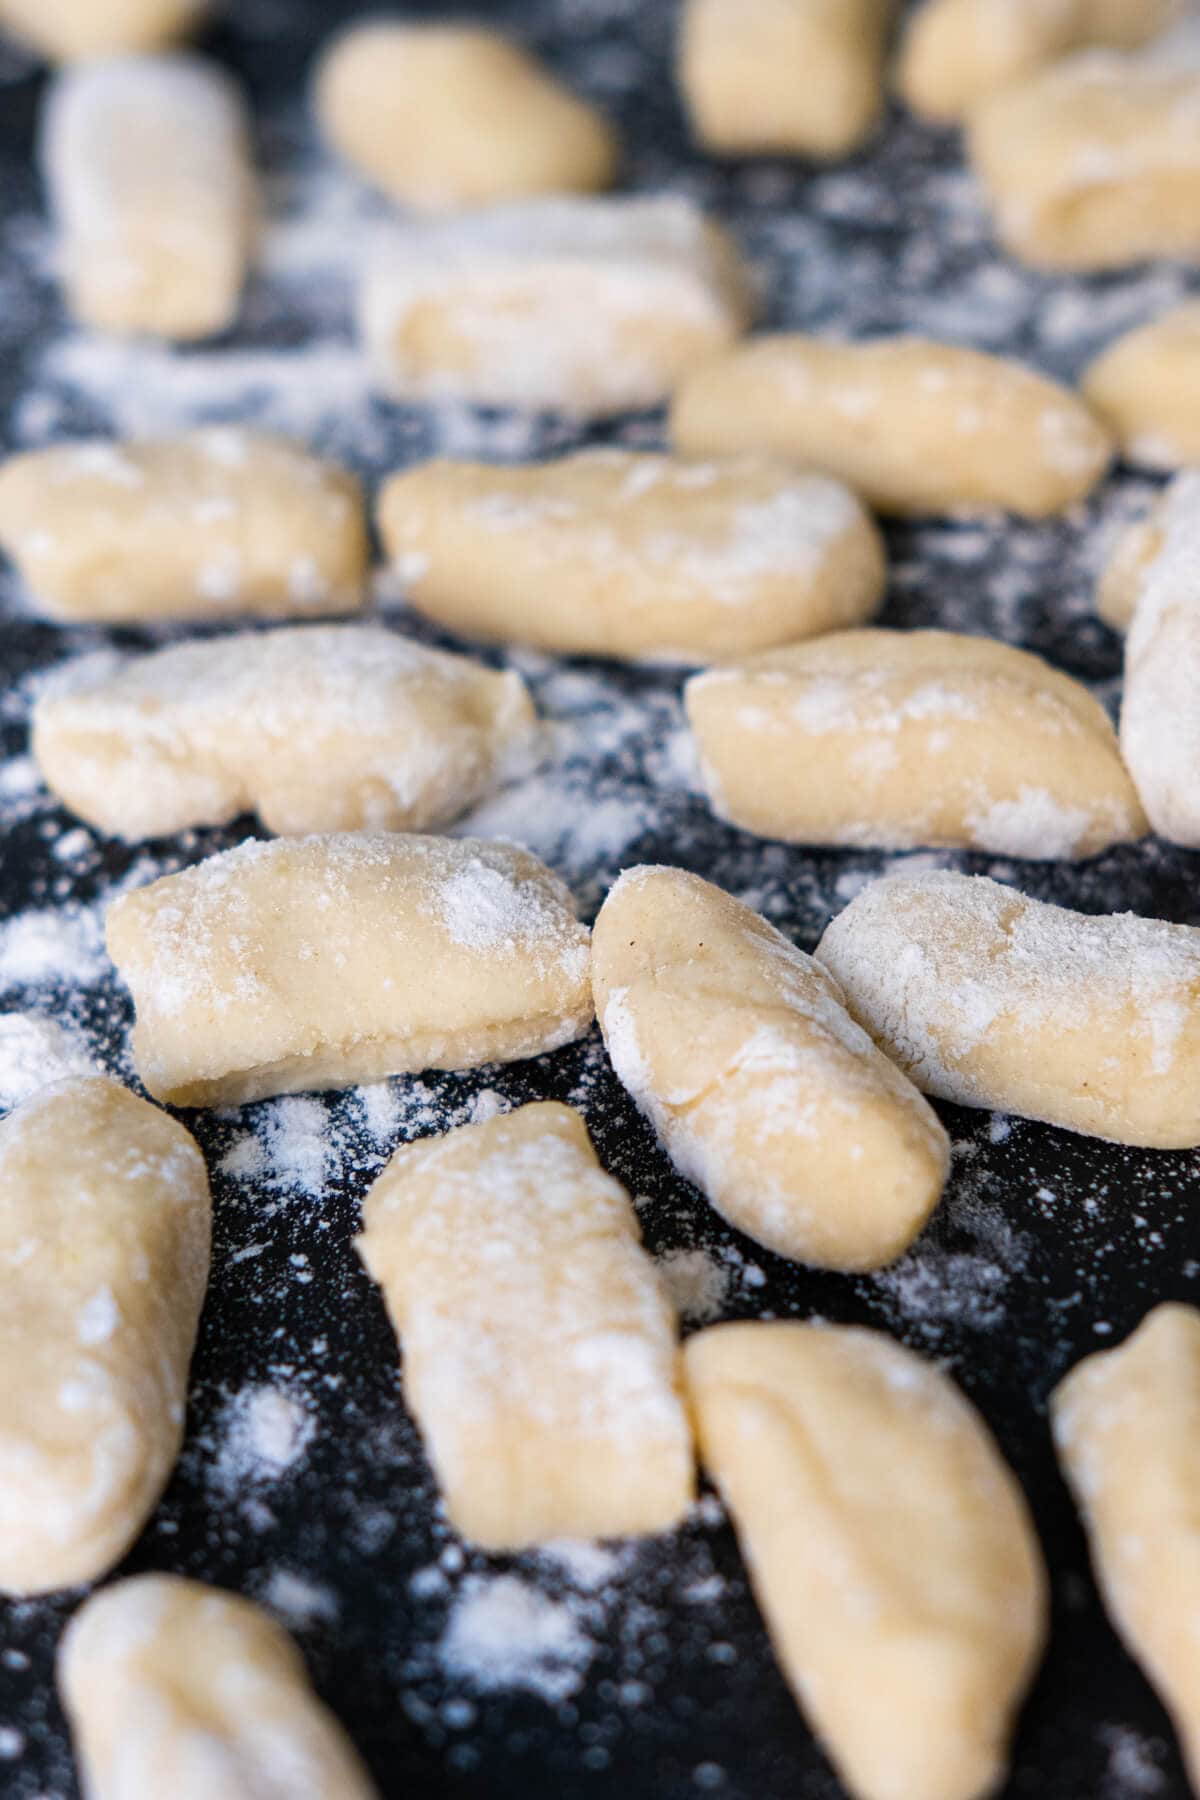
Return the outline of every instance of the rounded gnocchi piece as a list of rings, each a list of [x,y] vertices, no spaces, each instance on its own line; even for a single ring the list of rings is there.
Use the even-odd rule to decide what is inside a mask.
[[[840,983],[851,1013],[926,1093],[959,1104],[1016,1113],[1109,1141],[1161,1148],[1196,1147],[1200,1136],[1200,930],[1127,914],[1092,917],[1046,904],[984,878],[933,872],[875,880],[828,926],[815,955]]]
[[[373,1800],[377,1792],[345,1734],[311,1689],[301,1654],[283,1628],[261,1608],[233,1594],[173,1575],[143,1574],[117,1583],[90,1597],[73,1617],[59,1645],[56,1680],[71,1729],[82,1785],[90,1800],[148,1800],[151,1795],[175,1800]]]
[[[0,25],[44,55],[58,61],[162,50],[187,35],[208,13],[208,0],[0,0]]]
[[[561,1538],[612,1537],[670,1529],[685,1515],[694,1491],[691,1435],[679,1389],[676,1320],[653,1263],[640,1246],[636,1214],[625,1190],[602,1170],[578,1112],[545,1102],[400,1148],[367,1195],[358,1250],[381,1287],[403,1350],[405,1398],[422,1431],[451,1522],[468,1539],[493,1551],[516,1551]]]
[[[885,557],[879,534],[853,495],[838,483],[758,461],[692,465],[664,456],[605,449],[584,451],[547,464],[517,467],[438,461],[393,476],[381,498],[378,524],[415,607],[448,629],[475,637],[519,640],[553,651],[651,661],[701,662],[863,621],[875,613],[884,595]]]
[[[599,112],[566,89],[528,53],[499,32],[483,26],[379,19],[356,23],[337,35],[319,59],[315,86],[316,111],[325,137],[346,160],[400,203],[433,210],[482,205],[550,193],[595,191],[611,185],[618,158],[617,137]]]
[[[107,913],[107,946],[136,1003],[132,1049],[137,1072],[150,1093],[180,1107],[237,1104],[281,1093],[343,1087],[393,1074],[431,1069],[462,1069],[535,1056],[577,1039],[591,1024],[589,936],[563,883],[531,855],[511,844],[387,834],[347,834],[247,843],[121,897]]]
[[[680,869],[642,867],[624,873],[606,900],[595,925],[593,974],[597,1013],[612,1065],[677,1167],[733,1225],[783,1257],[837,1270],[877,1269],[900,1255],[924,1226],[940,1197],[949,1166],[948,1140],[934,1113],[912,1085],[848,1017],[836,981],[756,914],[714,886]]]
[[[693,677],[684,693],[710,801],[719,817],[759,835],[791,842],[902,848],[948,845],[1031,859],[1082,858],[1145,835],[1148,826],[1105,710],[1084,688],[1035,656],[989,639],[936,631],[857,630],[823,637]]]
[[[46,1087],[0,1123],[0,1361],[11,1377],[0,1385],[0,1591],[18,1595],[38,1594],[97,1578],[119,1561],[140,1533],[168,1480],[182,1441],[188,1370],[208,1277],[211,1208],[204,1162],[190,1134],[167,1116],[107,1078],[78,1078]]]
[[[548,199],[399,227],[367,266],[360,297],[360,324],[380,385],[395,400],[557,410],[584,418],[658,406],[688,370],[726,348],[748,327],[754,308],[750,282],[731,239],[689,202],[672,197]]]
[[[1025,1499],[980,1416],[942,1371],[875,1331],[788,1323],[721,1325],[692,1337],[685,1347],[685,1373],[704,1462],[727,1503],[782,1672],[853,1800],[980,1800],[1003,1780],[1013,1720],[1040,1658],[1047,1630],[1047,1579]]]
[[[847,155],[864,142],[879,121],[883,102],[883,54],[895,0],[687,0],[683,10],[679,54],[679,77],[694,135],[703,146],[718,153],[736,155],[796,154],[832,158]]]
[[[39,153],[61,242],[59,259],[70,307],[80,322],[104,332],[148,334],[174,340],[201,339],[228,329],[237,312],[253,230],[256,202],[246,115],[238,91],[220,68],[194,55],[120,57],[82,64],[57,76],[48,94],[42,121]]]
[[[281,835],[361,829],[421,830],[461,814],[529,750],[537,718],[522,678],[421,646],[377,626],[305,626],[185,643],[116,663],[92,658],[35,703],[31,747],[44,780],[60,800],[90,824],[130,841],[228,821],[255,810],[268,830]]]
[[[1090,403],[1116,434],[1123,462],[1141,468],[1169,470],[1200,462],[1200,302],[1189,301],[1117,340],[1090,365],[1083,378],[1083,392]]]
[[[908,335],[851,343],[785,334],[755,339],[712,360],[682,381],[671,410],[674,445],[688,457],[754,451],[771,454],[844,480],[880,512],[907,515],[977,512],[1000,508],[1033,518],[1060,513],[1087,494],[1105,472],[1113,447],[1103,427],[1073,392],[1011,360]]]
[[[13,456],[0,466],[0,541],[39,607],[54,618],[114,623],[147,619],[225,617],[237,613],[308,616],[356,610],[362,604],[369,549],[360,484],[352,474],[273,434],[223,426],[201,428],[174,438],[117,444],[101,441],[66,444]]]

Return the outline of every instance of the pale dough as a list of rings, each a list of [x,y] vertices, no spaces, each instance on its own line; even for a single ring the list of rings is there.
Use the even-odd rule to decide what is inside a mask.
[[[61,1641],[57,1663],[58,1688],[69,1722],[86,1800],[374,1800],[376,1791],[345,1733],[313,1692],[299,1651],[283,1627],[248,1599],[173,1575],[145,1574],[118,1582],[91,1597],[73,1617]]]
[[[684,692],[709,797],[719,817],[757,834],[790,842],[884,847],[950,846],[1033,859],[1081,858],[1144,835],[1149,829],[1105,710],[1084,688],[1035,656],[990,639],[936,631],[858,630],[819,638],[694,677]]]
[[[132,992],[138,1016],[131,1043],[138,1074],[152,1094],[180,1107],[237,1104],[279,1093],[348,1086],[396,1073],[463,1068],[536,1056],[580,1037],[592,1022],[588,934],[563,883],[531,855],[514,845],[476,840],[364,833],[250,842],[125,895],[108,910],[108,951]]]
[[[1003,1779],[1013,1718],[1039,1660],[1047,1630],[1047,1582],[1028,1506],[981,1418],[941,1370],[876,1332],[789,1323],[747,1323],[704,1330],[685,1346],[685,1371],[703,1458],[729,1508],[782,1671],[853,1800],[983,1800]]]
[[[1045,904],[994,882],[949,872],[884,878],[869,885],[827,928],[816,953],[842,985],[850,1011],[922,1089],[947,1101],[1019,1114],[1111,1141],[1161,1148],[1200,1146],[1200,930],[1128,914],[1093,917]]]
[[[758,338],[713,359],[682,382],[671,412],[673,442],[684,455],[723,455],[747,451],[765,452],[838,477],[881,512],[913,515],[1006,510],[1032,518],[1060,513],[1091,490],[1109,464],[1113,448],[1106,431],[1074,393],[1015,361],[907,335],[854,343],[785,334]]]
[[[140,1533],[171,1473],[183,1436],[188,1369],[209,1272],[210,1202],[204,1162],[190,1134],[164,1114],[107,1078],[68,1079],[40,1092],[0,1123],[0,1364],[10,1375],[0,1386],[0,1591],[33,1595],[97,1578],[119,1561]]]
[[[0,468],[0,541],[39,606],[53,617],[111,622],[158,618],[226,617],[241,614],[310,616],[355,610],[362,604],[369,549],[360,484],[349,472],[276,435],[240,427],[202,427],[172,438],[118,444],[102,441],[64,444],[11,457]]]
[[[640,1245],[636,1215],[626,1191],[601,1169],[579,1113],[548,1102],[400,1148],[366,1197],[360,1255],[383,1292],[402,1346],[405,1397],[422,1431],[451,1522],[464,1537],[491,1550],[517,1550],[560,1538],[614,1537],[665,1530],[680,1522],[694,1494],[691,1435],[679,1389],[676,1321],[655,1267]]]
[[[1200,462],[1200,301],[1188,301],[1118,339],[1092,363],[1083,376],[1083,391],[1089,402],[1117,435],[1123,461],[1138,467],[1169,470]]]
[[[60,61],[163,49],[186,35],[208,12],[208,0],[0,0],[0,25],[49,58]]]
[[[530,754],[536,720],[521,676],[427,648],[376,625],[294,626],[175,645],[130,659],[88,658],[35,701],[31,747],[44,781],[62,802],[97,828],[130,841],[228,821],[255,810],[268,830],[281,835],[357,829],[422,830],[457,816]]]
[[[71,309],[82,323],[100,330],[186,340],[205,338],[229,328],[237,312],[255,219],[256,200],[245,111],[237,89],[219,67],[195,56],[176,54],[86,61],[57,76],[48,93],[41,127],[40,156],[60,239],[59,262]]]
[[[455,218],[398,225],[367,264],[360,295],[360,325],[381,388],[398,401],[466,402],[530,410],[555,409],[581,417],[617,414],[662,403],[686,371],[724,349],[746,330],[755,309],[750,280],[731,239],[690,202],[675,197],[555,198],[487,209]]]
[[[400,203],[433,210],[480,205],[550,193],[594,191],[611,185],[619,154],[617,137],[599,112],[565,88],[529,53],[497,31],[478,25],[372,19],[354,24],[337,35],[319,59],[315,84],[315,107],[324,136],[346,160]]]
[[[885,557],[879,534],[855,497],[835,481],[755,460],[696,465],[656,454],[587,449],[551,463],[520,467],[438,461],[395,475],[385,488],[378,508],[381,536],[414,605],[441,625],[468,636],[521,641],[554,651],[652,661],[703,662],[867,620],[879,608],[885,585]]]
[[[782,1256],[844,1271],[878,1268],[901,1254],[922,1228],[939,1200],[949,1165],[949,1141],[929,1105],[847,1014],[837,983],[758,915],[719,889],[680,869],[642,867],[624,873],[606,900],[594,927],[594,984],[597,1014],[614,1070],[656,1130],[673,1162],[732,1224]]]

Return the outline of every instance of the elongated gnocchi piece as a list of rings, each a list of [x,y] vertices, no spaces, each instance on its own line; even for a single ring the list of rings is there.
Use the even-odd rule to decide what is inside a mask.
[[[1051,1396],[1051,1411],[1058,1456],[1088,1528],[1094,1569],[1110,1616],[1125,1643],[1159,1693],[1177,1729],[1194,1790],[1200,1790],[1200,1643],[1195,1626],[1200,1613],[1200,1525],[1195,1498],[1200,1490],[1200,1312],[1182,1305],[1164,1304],[1153,1310],[1129,1339],[1115,1349],[1090,1356],[1072,1370]]]
[[[60,239],[60,265],[70,305],[81,322],[100,330],[186,340],[205,338],[228,328],[237,313],[257,206],[245,114],[238,92],[220,68],[195,56],[121,57],[82,65],[57,76],[46,101],[41,134],[41,160]]]
[[[617,137],[599,112],[565,88],[532,56],[501,33],[483,26],[380,19],[357,23],[338,34],[322,54],[315,78],[316,111],[325,137],[348,162],[401,203],[432,210],[483,205],[544,194],[603,189],[612,183],[618,156]]]
[[[796,843],[962,847],[1032,859],[1086,857],[1146,834],[1147,824],[1106,712],[1087,690],[1034,655],[985,638],[934,631],[861,630],[826,636],[693,677],[684,694],[710,799],[718,816],[757,834]]]
[[[150,1800],[151,1795],[191,1800],[373,1800],[376,1790],[340,1726],[312,1692],[301,1655],[284,1629],[261,1608],[236,1595],[173,1575],[143,1574],[115,1584],[92,1596],[73,1617],[61,1641],[57,1662],[58,1689],[69,1721],[83,1788],[90,1800]]]
[[[753,310],[750,282],[731,240],[693,205],[679,198],[545,199],[400,227],[367,266],[360,295],[360,326],[381,387],[396,400],[465,402],[598,417],[656,405],[665,399],[686,371],[727,347],[748,327]]]
[[[515,468],[440,461],[400,473],[384,488],[379,511],[380,532],[416,607],[442,625],[469,636],[519,640],[555,651],[648,660],[704,661],[866,620],[884,597],[885,557],[877,531],[853,495],[839,483],[756,460],[694,465],[663,456],[605,449],[584,451],[547,464]]]
[[[106,943],[136,1002],[133,1055],[140,1078],[152,1094],[180,1106],[237,1104],[279,1093],[348,1086],[390,1074],[434,1068],[459,1069],[535,1056],[582,1036],[594,1017],[589,982],[589,936],[564,885],[532,855],[510,844],[366,832],[248,843],[123,896],[108,911]]]
[[[684,1366],[704,1462],[726,1500],[782,1671],[853,1800],[982,1800],[1003,1778],[1013,1718],[1038,1663],[1046,1634],[1047,1580],[1024,1497],[980,1417],[944,1373],[874,1331],[786,1323],[719,1325],[688,1340]]]
[[[35,601],[54,618],[111,622],[161,618],[223,617],[238,613],[309,616],[355,610],[362,604],[369,547],[360,485],[353,475],[274,434],[224,426],[202,428],[171,438],[131,443],[82,442],[16,455],[0,465],[0,545],[16,564]]]
[[[685,0],[681,26],[679,76],[694,135],[708,150],[731,155],[796,154],[832,158],[849,154],[869,136],[879,119],[883,101],[883,56],[894,0]]]
[[[763,919],[721,890],[680,869],[641,867],[625,873],[610,892],[595,925],[593,973],[597,1015],[614,1068],[676,1165],[730,1222],[783,1257],[845,1271],[878,1268],[903,1253],[938,1203],[948,1169],[948,1139],[927,1102],[847,1015],[837,983]]]
[[[0,0],[0,25],[44,55],[58,61],[161,50],[185,36],[208,12],[208,0]]]
[[[283,835],[358,829],[421,830],[462,813],[529,747],[536,716],[521,677],[430,649],[373,625],[298,626],[175,645],[112,665],[102,657],[36,702],[31,747],[44,780],[65,805],[96,827],[129,841],[232,820],[245,811],[256,811],[269,831]]]
[[[189,1134],[167,1116],[107,1078],[79,1078],[47,1087],[0,1122],[0,1360],[10,1376],[0,1386],[0,1591],[31,1595],[97,1578],[118,1561],[137,1537],[166,1484],[183,1438],[187,1374],[209,1270],[210,1200],[203,1158]]]
[[[828,927],[815,954],[840,983],[851,1013],[926,1093],[957,1103],[1017,1113],[1110,1141],[1165,1148],[1200,1145],[1200,930],[1127,914],[1092,917],[1045,904],[984,878],[936,872],[872,882]]]
[[[400,1148],[367,1196],[359,1251],[372,1277],[380,1283],[403,1350],[405,1396],[424,1437],[452,1523],[467,1538],[491,1550],[517,1550],[558,1538],[608,1537],[666,1530],[680,1521],[693,1495],[693,1462],[689,1429],[678,1385],[676,1320],[652,1262],[640,1246],[636,1216],[624,1189],[602,1170],[578,1112],[545,1102]]]
[[[914,515],[1003,509],[1034,518],[1059,513],[1087,494],[1103,474],[1113,451],[1107,432],[1071,391],[1011,360],[907,335],[851,344],[787,333],[754,339],[711,361],[681,382],[671,412],[674,445],[686,456],[723,455],[754,450],[841,478],[881,512]]]
[[[1200,462],[1200,302],[1190,300],[1118,339],[1092,363],[1083,376],[1084,396],[1116,434],[1123,462],[1139,467],[1169,470]]]

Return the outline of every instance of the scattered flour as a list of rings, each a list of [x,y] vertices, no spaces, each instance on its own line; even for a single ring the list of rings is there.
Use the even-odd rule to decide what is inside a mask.
[[[326,1185],[331,1163],[336,1153],[336,1142],[327,1105],[316,1098],[289,1096],[263,1104],[257,1129],[236,1139],[218,1164],[220,1171],[238,1181],[255,1181],[274,1194],[298,1194],[313,1201],[319,1199]]]
[[[438,1649],[438,1662],[446,1675],[463,1680],[480,1692],[521,1689],[557,1705],[579,1690],[597,1648],[570,1602],[551,1600],[516,1575],[470,1576],[462,1584]]]
[[[221,1435],[212,1473],[213,1486],[228,1495],[237,1495],[248,1485],[278,1480],[303,1458],[316,1431],[316,1420],[311,1408],[299,1395],[281,1388],[259,1385],[244,1389],[229,1401],[217,1425]]]
[[[261,1593],[262,1602],[291,1629],[301,1631],[323,1622],[331,1622],[337,1618],[340,1608],[336,1594],[327,1586],[311,1581],[289,1569],[278,1568],[271,1573]]]
[[[688,1323],[703,1324],[711,1322],[720,1316],[729,1290],[730,1281],[729,1270],[703,1249],[680,1249],[669,1252],[658,1258],[658,1268],[665,1281],[671,1298],[682,1320]]]
[[[85,1044],[72,1030],[52,1019],[34,1013],[14,1012],[0,1015],[0,1108],[12,1108],[43,1088],[62,1080],[98,1073],[96,1065]]]
[[[101,927],[94,913],[76,904],[69,904],[59,909],[35,909],[16,915],[0,926],[0,989],[16,989],[59,984],[93,984],[107,969]]]

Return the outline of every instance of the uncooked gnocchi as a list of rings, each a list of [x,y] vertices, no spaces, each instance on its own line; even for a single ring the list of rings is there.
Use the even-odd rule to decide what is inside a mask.
[[[360,324],[381,387],[396,400],[462,402],[600,416],[655,406],[666,398],[686,371],[725,349],[747,328],[754,310],[750,282],[731,239],[682,198],[548,199],[399,227],[367,265],[360,295]]]
[[[360,1255],[383,1292],[403,1349],[405,1398],[422,1431],[452,1523],[466,1538],[491,1550],[515,1551],[559,1538],[613,1537],[669,1529],[681,1520],[694,1493],[691,1436],[679,1388],[676,1321],[652,1261],[641,1248],[635,1212],[625,1190],[602,1170],[578,1112],[547,1102],[400,1148],[366,1197]]]
[[[100,330],[186,340],[205,338],[229,328],[237,312],[257,207],[245,112],[238,92],[220,68],[195,56],[119,57],[80,65],[58,76],[48,93],[41,133],[41,159],[60,239],[59,261],[71,309],[84,324]]]
[[[1117,340],[1088,367],[1082,381],[1084,396],[1117,436],[1123,461],[1138,467],[1169,470],[1200,462],[1200,302],[1188,301]]]
[[[827,636],[697,676],[686,685],[685,698],[709,797],[718,816],[749,831],[790,842],[884,847],[953,846],[1025,858],[1079,858],[1145,835],[1148,827],[1104,708],[1080,685],[1035,656],[989,639],[935,631],[860,630]]]
[[[730,1222],[782,1256],[824,1267],[855,1271],[880,1267],[902,1253],[924,1225],[939,1200],[948,1169],[949,1143],[935,1115],[916,1089],[849,1018],[836,982],[757,914],[714,886],[681,869],[641,867],[624,874],[604,902],[593,933],[596,1011],[614,1069],[678,1167]]]
[[[375,1788],[341,1728],[312,1691],[302,1657],[286,1631],[262,1609],[239,1596],[173,1575],[143,1574],[117,1583],[92,1596],[75,1614],[59,1644],[57,1685],[69,1721],[83,1789],[90,1800],[323,1800],[374,1800]]]
[[[208,0],[0,0],[0,25],[43,54],[57,61],[161,50],[186,35],[208,12]]]
[[[1003,1780],[1013,1719],[1040,1657],[1047,1628],[1047,1580],[1023,1494],[979,1416],[941,1370],[875,1332],[789,1323],[720,1325],[688,1340],[684,1367],[704,1461],[728,1505],[782,1671],[853,1800],[980,1800]]]
[[[375,625],[298,626],[181,644],[117,663],[89,658],[35,704],[31,746],[43,779],[62,802],[98,829],[131,841],[230,820],[255,810],[268,830],[283,835],[346,830],[422,830],[462,813],[529,750],[536,719],[522,678],[424,647]]]
[[[700,663],[865,620],[874,614],[883,598],[886,559],[878,533],[854,496],[837,482],[758,461],[695,465],[662,456],[607,449],[584,451],[547,464],[515,468],[439,461],[393,476],[380,501],[380,531],[415,606],[443,626],[469,636],[520,640],[555,652]]]
[[[566,89],[526,51],[497,31],[477,25],[372,19],[354,24],[334,38],[318,64],[315,93],[318,117],[327,140],[349,162],[400,203],[433,210],[485,204],[551,193],[597,190],[611,185],[618,157],[617,138],[600,113]]]
[[[1200,1571],[1200,1528],[1196,1500],[1200,1487],[1200,1313],[1180,1304],[1158,1306],[1122,1346],[1086,1358],[1059,1386],[1050,1400],[1055,1439],[1061,1464],[1077,1498],[1088,1529],[1096,1576],[1112,1621],[1158,1691],[1178,1731],[1193,1787],[1200,1791]]]
[[[693,131],[701,144],[718,153],[738,155],[795,154],[832,158],[847,155],[865,140],[879,120],[883,98],[883,54],[895,0],[686,0],[681,25],[679,76]]]
[[[178,437],[124,444],[80,442],[17,455],[0,466],[0,544],[16,564],[35,602],[53,617],[104,622],[165,618],[225,617],[239,613],[311,616],[355,610],[362,604],[369,548],[360,485],[353,475],[278,436],[258,431],[222,426],[193,430]]]
[[[933,872],[872,882],[829,926],[815,954],[841,984],[850,1012],[926,1093],[955,1103],[1016,1113],[1114,1142],[1165,1148],[1200,1146],[1200,930],[1128,914],[1093,917],[1051,906],[983,878]]]
[[[93,1580],[114,1565],[136,1539],[166,1484],[183,1437],[187,1374],[209,1270],[210,1201],[204,1162],[190,1134],[164,1114],[107,1078],[81,1078],[59,1083],[34,1096],[0,1123],[0,1363],[10,1374],[0,1387],[0,1590],[22,1596]]]
[[[686,455],[723,455],[754,450],[837,476],[882,512],[915,515],[1003,509],[1034,518],[1060,513],[1088,493],[1105,472],[1113,450],[1106,431],[1075,394],[1015,361],[907,335],[852,343],[788,334],[759,338],[715,358],[683,380],[670,416],[674,444]]]
[[[570,893],[535,857],[513,845],[475,840],[365,833],[249,842],[121,897],[107,913],[107,947],[134,998],[137,1016],[132,1045],[137,1072],[152,1095],[182,1107],[233,1104],[305,1089],[340,1088],[406,1071],[467,1068],[539,1055],[582,1036],[593,1019],[588,930],[577,922]]]

